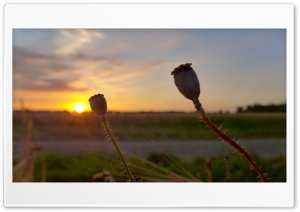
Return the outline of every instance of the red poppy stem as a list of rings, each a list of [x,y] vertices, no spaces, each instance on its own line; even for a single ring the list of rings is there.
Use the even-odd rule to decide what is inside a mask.
[[[205,112],[200,103],[196,103],[195,106],[199,115],[202,119],[213,131],[214,132],[224,140],[240,152],[249,162],[260,177],[264,182],[268,182],[268,180],[256,163],[254,161],[250,155],[238,144],[230,138],[225,134],[218,129],[208,118],[205,113]]]

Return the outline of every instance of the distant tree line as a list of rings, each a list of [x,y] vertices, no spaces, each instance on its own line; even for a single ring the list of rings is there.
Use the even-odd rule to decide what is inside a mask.
[[[237,108],[237,113],[250,112],[286,112],[286,103],[282,104],[274,105],[276,104],[264,105],[256,104],[247,106],[246,108],[240,107]]]

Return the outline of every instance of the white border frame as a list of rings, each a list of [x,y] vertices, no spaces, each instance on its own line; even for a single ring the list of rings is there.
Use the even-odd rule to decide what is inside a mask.
[[[219,207],[243,206],[262,207],[292,207],[294,203],[294,6],[290,4],[261,4],[257,5],[217,4],[22,4],[9,4],[4,6],[4,117],[5,121],[4,132],[4,204],[8,207],[30,207],[35,206],[86,207],[90,206],[115,207],[141,207],[145,206],[160,207],[196,207],[200,206]],[[287,133],[287,183],[282,183],[100,183],[12,183],[12,36],[13,28],[285,28],[287,33]]]

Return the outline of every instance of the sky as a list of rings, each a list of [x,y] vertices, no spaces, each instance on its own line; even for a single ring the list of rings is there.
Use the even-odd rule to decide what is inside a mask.
[[[57,111],[62,110],[73,111],[77,109],[74,105],[78,104],[90,111],[88,99],[95,94],[101,93],[105,96],[109,111],[184,111],[189,112],[195,110],[192,102],[181,95],[175,86],[173,77],[171,73],[179,64],[191,63],[198,77],[201,89],[200,101],[207,112],[223,111],[235,112],[237,107],[255,104],[280,104],[286,102],[286,31],[282,29],[14,29],[13,34],[13,107],[15,111],[21,109],[21,101],[23,100],[26,108],[32,110],[44,110]]]

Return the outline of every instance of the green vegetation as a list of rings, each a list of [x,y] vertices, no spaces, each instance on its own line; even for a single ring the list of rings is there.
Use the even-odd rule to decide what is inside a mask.
[[[137,140],[141,141],[146,140],[189,140],[216,139],[216,135],[207,128],[197,117],[195,113],[171,113],[108,113],[106,116],[117,135],[120,140]],[[65,112],[32,112],[34,125],[33,132],[33,141],[38,141],[42,140],[53,141],[90,140],[98,141],[104,139],[104,134],[101,129],[101,124],[99,119],[93,113],[73,114]],[[238,139],[261,138],[286,138],[286,113],[240,113],[238,114],[214,114],[210,115],[210,120],[218,126],[222,125],[222,130],[227,130],[227,134]],[[23,127],[21,112],[14,112],[13,117],[13,133],[14,139],[20,139],[26,132],[26,128]]]
[[[92,140],[99,141],[104,140],[104,134],[101,129],[101,122],[94,114],[88,113],[79,115],[61,112],[52,113],[27,112],[25,117],[23,112],[13,112],[13,130],[14,140],[22,139],[27,145],[22,151],[22,157],[13,161],[14,169],[14,181],[29,182],[115,182],[121,182],[128,181],[128,177],[124,173],[124,168],[120,165],[120,161],[117,157],[104,152],[99,152],[100,156],[95,154],[79,155],[71,155],[47,154],[33,141],[55,141]],[[196,158],[190,162],[168,154],[153,152],[145,159],[135,156],[126,157],[134,174],[142,178],[143,182],[254,182],[259,182],[257,175],[253,170],[249,170],[249,163],[239,155],[231,154],[226,161],[223,156],[211,158]],[[189,140],[216,139],[215,135],[192,113],[108,113],[107,117],[120,140],[157,140]],[[224,124],[222,129],[228,129],[229,136],[235,136],[240,139],[249,138],[285,138],[286,130],[286,113],[262,113],[256,114],[243,113],[239,114],[211,114],[211,120],[218,125]],[[253,156],[256,161],[271,178],[270,182],[286,182],[286,160],[285,156],[269,159]]]
[[[205,182],[209,181],[207,173],[211,172],[211,182],[225,182],[229,181],[236,182],[255,182],[259,181],[255,172],[249,169],[249,163],[238,155],[234,154],[229,155],[228,160],[228,164],[229,170],[226,171],[226,162],[222,156],[218,157],[210,158],[210,169],[207,167],[207,158],[196,158],[191,161],[185,161],[168,154],[162,153],[151,153],[146,160],[135,156],[127,157],[134,174],[140,176],[144,182],[174,182],[189,181],[196,182],[200,181]],[[110,177],[108,181],[112,181],[123,182],[128,180],[128,177],[122,173],[122,168],[117,158],[111,155],[103,154],[99,155],[91,154],[76,156],[69,156],[54,154],[49,154],[45,156],[47,173],[46,182],[85,182],[106,181],[100,177],[104,172]],[[284,156],[280,156],[272,159],[266,159],[255,156],[254,157],[258,164],[262,165],[265,172],[272,178],[269,182],[286,182],[286,160]],[[42,157],[37,157],[35,162],[34,177],[34,182],[41,182],[42,174],[43,161]],[[97,175],[99,178],[95,179]]]
[[[247,106],[244,110],[242,107],[238,107],[237,109],[237,113],[248,112],[286,112],[286,104],[282,104],[276,105],[273,104],[267,105],[253,104],[255,105],[251,105]]]

